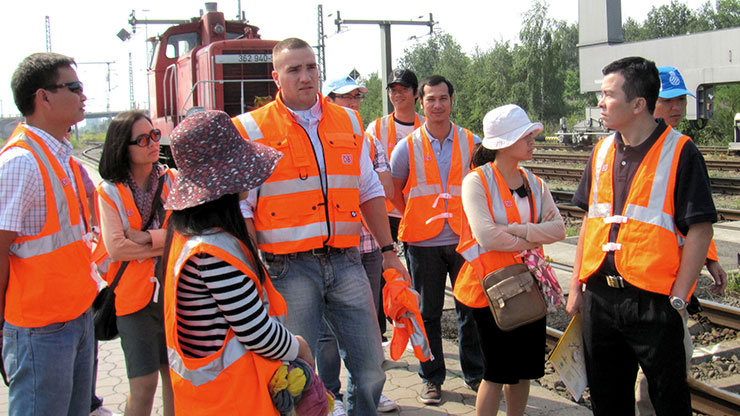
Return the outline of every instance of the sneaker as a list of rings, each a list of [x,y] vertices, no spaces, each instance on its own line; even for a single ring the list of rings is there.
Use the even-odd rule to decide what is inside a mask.
[[[481,382],[481,380],[473,380],[469,382],[467,381],[464,383],[466,387],[476,392],[478,392]]]
[[[441,403],[441,385],[428,381],[424,383],[419,399],[422,403],[427,404],[435,405]]]
[[[331,416],[346,416],[345,407],[344,409],[343,401],[341,400],[335,400],[334,405],[333,412],[332,410]]]
[[[90,416],[120,416],[120,414],[116,413],[114,413],[110,410],[102,406],[101,406],[93,410],[90,414]]]
[[[394,411],[398,409],[398,405],[393,401],[383,394],[381,394],[377,408],[377,411],[383,413],[390,412]]]

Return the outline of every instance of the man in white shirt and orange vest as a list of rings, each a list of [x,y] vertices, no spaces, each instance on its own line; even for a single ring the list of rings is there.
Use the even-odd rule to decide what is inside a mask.
[[[56,53],[36,53],[24,59],[14,73],[11,83],[16,105],[27,121],[17,127],[0,155],[0,311],[4,315],[2,360],[9,379],[9,414],[49,415],[54,414],[85,415],[90,412],[93,363],[94,333],[90,307],[97,293],[97,273],[85,235],[89,230],[86,196],[78,164],[71,158],[72,146],[64,137],[71,126],[84,119],[85,98],[71,58]]]
[[[386,215],[384,193],[365,146],[361,120],[358,113],[325,101],[318,91],[318,71],[314,52],[304,40],[289,38],[278,43],[273,50],[273,78],[280,89],[274,101],[251,112],[233,118],[234,123],[245,138],[274,147],[285,155],[267,181],[248,195],[243,212],[261,250],[275,287],[285,299],[288,307],[286,326],[291,332],[304,336],[313,352],[317,350],[321,321],[325,320],[336,337],[350,377],[346,401],[348,415],[375,414],[385,377],[381,366],[383,357],[377,320],[367,277],[363,269],[358,249],[362,215],[381,249],[384,268],[395,268],[408,278],[408,273],[394,252]]]
[[[391,166],[394,188],[393,204],[404,214],[400,222],[398,238],[407,244],[407,259],[415,290],[421,295],[421,312],[434,359],[420,364],[419,374],[424,383],[419,399],[426,404],[438,404],[441,400],[441,388],[446,376],[441,336],[441,319],[445,293],[445,284],[448,273],[453,288],[457,274],[465,261],[456,250],[461,230],[461,186],[463,177],[468,173],[475,142],[479,144],[481,139],[468,130],[455,125],[450,120],[454,91],[452,84],[445,78],[437,75],[424,79],[418,89],[426,119],[425,124],[397,143],[391,155]],[[483,359],[472,314],[469,308],[455,300],[457,315],[460,362],[466,384],[476,391],[483,374]]]
[[[617,132],[596,144],[573,200],[576,205],[587,211],[579,238],[567,306],[568,313],[582,312],[586,367],[594,415],[635,414],[634,388],[638,363],[647,377],[651,400],[658,415],[692,415],[683,340],[684,330],[682,315],[705,260],[712,235],[712,224],[717,218],[706,168],[701,154],[689,138],[652,116],[661,85],[655,63],[639,57],[629,57],[612,62],[603,69],[602,94],[599,104],[604,125]]]

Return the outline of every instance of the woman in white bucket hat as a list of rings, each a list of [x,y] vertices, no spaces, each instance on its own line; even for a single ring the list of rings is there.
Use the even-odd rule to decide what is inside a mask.
[[[516,105],[510,104],[489,111],[483,119],[484,138],[471,159],[471,171],[464,179],[462,186],[463,207],[468,227],[464,227],[457,250],[466,258],[454,290],[456,299],[472,308],[485,358],[484,378],[477,393],[476,410],[478,415],[496,414],[500,405],[502,390],[506,398],[507,415],[523,415],[528,400],[530,380],[544,376],[545,318],[509,331],[502,331],[497,325],[488,306],[479,278],[491,272],[515,263],[522,263],[522,251],[539,249],[541,245],[565,239],[565,226],[548,188],[540,178],[518,165],[532,158],[535,136],[543,131],[542,123],[532,123],[523,109]]]

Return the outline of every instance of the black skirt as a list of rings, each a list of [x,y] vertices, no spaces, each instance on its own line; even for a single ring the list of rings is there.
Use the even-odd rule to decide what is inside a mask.
[[[546,317],[510,331],[503,331],[497,326],[489,307],[483,308],[471,308],[476,322],[485,361],[485,369],[484,380],[500,384],[515,384],[522,380],[528,380],[540,378],[544,375],[544,370],[546,346]]]

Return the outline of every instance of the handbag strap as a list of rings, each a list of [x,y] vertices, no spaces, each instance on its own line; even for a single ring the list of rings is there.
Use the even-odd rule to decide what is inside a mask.
[[[109,286],[111,290],[115,290],[119,281],[128,265],[130,261],[124,261],[119,268],[113,281],[110,286]]]

